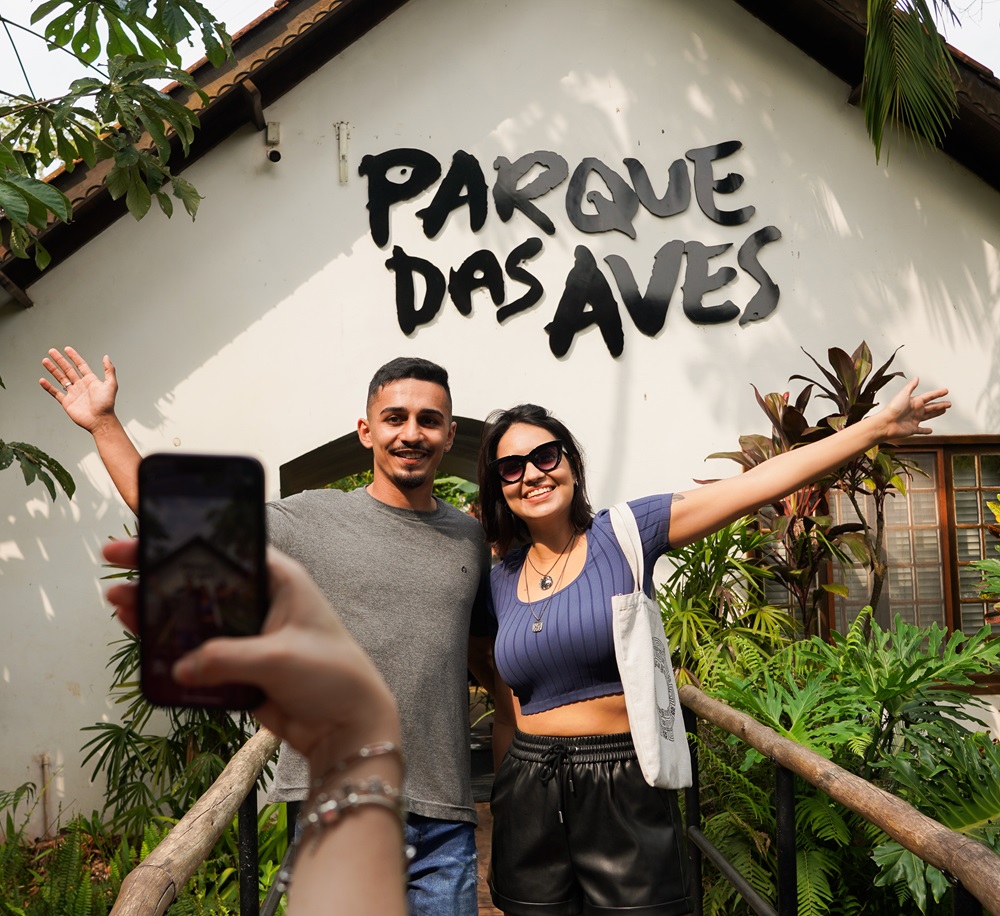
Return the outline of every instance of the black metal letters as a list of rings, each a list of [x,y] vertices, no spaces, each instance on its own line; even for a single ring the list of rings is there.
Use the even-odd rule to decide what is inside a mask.
[[[698,240],[672,239],[661,245],[654,258],[643,294],[639,277],[625,257],[615,254],[604,257],[614,283],[610,282],[590,249],[578,244],[552,320],[545,327],[554,356],[567,356],[578,334],[596,326],[613,358],[624,351],[624,334],[617,294],[637,331],[654,338],[665,328],[669,307],[680,280],[682,313],[694,324],[714,324],[738,320],[741,326],[766,318],[778,306],[779,288],[759,261],[762,248],[782,237],[776,226],[765,226],[744,238],[736,255],[736,265],[760,287],[742,309],[729,299],[707,305],[706,296],[731,284],[740,273],[727,262],[734,242],[706,243]],[[744,183],[743,176],[732,171],[717,179],[716,163],[741,149],[741,141],[732,140],[686,151],[685,156],[651,172],[636,158],[623,160],[627,177],[598,159],[587,156],[571,171],[565,159],[553,151],[536,150],[512,161],[501,155],[494,160],[493,206],[500,221],[510,222],[516,210],[551,237],[557,226],[541,205],[542,199],[566,182],[564,205],[571,227],[584,234],[618,233],[636,239],[635,219],[641,208],[661,220],[688,211],[693,200],[705,218],[721,228],[745,225],[757,213],[754,205],[724,211],[717,197],[737,191]],[[543,239],[532,236],[512,249],[503,262],[488,248],[475,251],[447,275],[427,259],[410,256],[397,244],[385,266],[395,274],[397,320],[407,336],[439,315],[446,292],[460,315],[472,315],[474,290],[485,289],[496,307],[496,320],[501,323],[537,305],[545,295],[542,283],[524,264],[543,252]],[[403,148],[363,157],[358,172],[367,179],[370,236],[380,248],[389,245],[392,207],[426,193],[441,179],[428,206],[415,212],[427,239],[437,238],[452,215],[466,209],[471,231],[482,229],[488,216],[488,186],[479,161],[467,151],[456,150],[443,180],[441,163],[427,151]],[[528,290],[511,300],[513,284],[523,284]],[[415,276],[423,278],[422,300],[418,304]]]

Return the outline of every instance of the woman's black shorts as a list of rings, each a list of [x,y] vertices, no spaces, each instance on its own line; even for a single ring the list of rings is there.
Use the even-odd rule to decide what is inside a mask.
[[[495,906],[511,916],[570,916],[626,912],[634,916],[680,916],[691,911],[676,792],[650,787],[643,779],[629,734],[565,738],[528,735],[518,731],[495,777],[491,807],[494,819],[489,885]]]

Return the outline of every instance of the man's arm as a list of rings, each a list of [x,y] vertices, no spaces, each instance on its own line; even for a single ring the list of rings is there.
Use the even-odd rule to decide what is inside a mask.
[[[42,359],[42,364],[55,381],[56,385],[44,377],[39,380],[41,387],[55,399],[74,423],[92,434],[101,458],[122,498],[135,514],[138,506],[138,466],[142,458],[115,414],[115,403],[118,387],[115,369],[108,356],[103,357],[104,378],[99,378],[73,347],[65,347],[65,355],[57,349],[49,349],[49,357]]]
[[[494,700],[492,747],[494,762],[494,769],[498,768],[513,738],[515,726],[515,713],[512,693],[496,672],[492,653],[493,637],[469,636],[468,668],[476,679],[487,691]]]

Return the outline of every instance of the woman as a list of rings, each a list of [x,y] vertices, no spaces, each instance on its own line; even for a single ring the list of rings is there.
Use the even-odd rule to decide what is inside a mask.
[[[631,592],[635,585],[605,509],[594,515],[588,502],[581,449],[568,429],[541,406],[521,405],[488,417],[478,464],[483,526],[501,560],[492,571],[492,588],[498,627],[494,653],[498,676],[495,752],[503,754],[510,736],[503,723],[517,727],[496,777],[492,802],[494,821],[490,885],[495,905],[508,914],[567,916],[590,912],[675,916],[690,912],[676,793],[647,786],[636,761],[614,651],[610,614],[610,597]],[[691,543],[830,472],[877,443],[931,432],[920,424],[945,413],[945,388],[915,397],[917,380],[911,381],[881,411],[821,441],[778,456],[741,475],[682,493],[658,495],[630,502],[643,542],[646,594],[651,593],[653,562],[665,551]]]

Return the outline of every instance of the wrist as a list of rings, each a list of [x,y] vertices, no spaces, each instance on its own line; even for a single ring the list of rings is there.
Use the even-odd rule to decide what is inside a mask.
[[[123,429],[119,420],[113,410],[106,414],[101,414],[96,417],[93,422],[88,428],[88,431],[96,438],[106,437]]]
[[[892,424],[889,419],[884,416],[884,410],[877,413],[866,417],[859,421],[859,426],[864,425],[866,426],[867,437],[869,441],[868,448],[869,448],[889,438]]]

